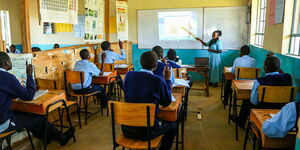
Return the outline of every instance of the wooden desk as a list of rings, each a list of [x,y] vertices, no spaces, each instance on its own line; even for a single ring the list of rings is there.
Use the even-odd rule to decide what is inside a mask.
[[[252,109],[250,115],[250,121],[252,121],[259,130],[260,134],[261,132],[262,147],[266,148],[270,148],[285,149],[289,148],[293,149],[295,145],[296,133],[297,132],[289,132],[289,134],[284,138],[270,138],[263,134],[262,129],[262,125],[264,122],[266,120],[271,118],[270,114],[275,114],[280,111],[279,110],[271,109]]]
[[[228,68],[233,68],[231,67],[224,67],[223,73],[222,75],[221,90],[221,98],[220,98],[222,102],[224,96],[223,93],[223,92],[225,85],[225,81],[235,80],[233,79],[235,79],[235,75],[230,71],[228,71]],[[225,106],[224,104],[224,108],[225,110]]]
[[[253,86],[254,80],[233,80],[232,83],[232,89],[234,90],[235,94],[235,98],[238,99],[250,99],[251,95],[251,91]]]
[[[115,67],[115,69],[116,71],[117,69],[117,73],[121,75],[125,75],[125,74],[133,69],[133,65],[132,64],[128,65],[130,64],[125,64],[129,66],[125,68],[117,68]],[[116,65],[122,65],[120,64],[115,64],[116,67]]]
[[[106,76],[101,76],[93,77],[93,82],[92,80],[93,84],[106,85],[110,83],[110,78],[117,76],[117,71],[113,71],[113,72]],[[112,80],[113,81],[116,79]]]
[[[187,66],[187,71],[195,72],[205,77],[205,81],[204,88],[191,88],[194,90],[201,90],[205,91],[206,94],[208,98],[209,96],[209,67],[201,67],[189,66],[188,68]]]
[[[44,115],[46,114],[46,109],[48,105],[58,100],[62,100],[60,99],[66,100],[65,90],[49,90],[49,92],[45,94],[38,98],[31,101],[13,100],[12,106],[12,110],[17,111],[31,113],[35,114]],[[59,102],[58,104],[51,107],[49,111],[50,112],[55,109],[62,105]]]
[[[163,120],[168,121],[173,121],[173,122],[177,121],[178,115],[179,107],[182,102],[182,94],[178,93],[173,93],[174,98],[175,96],[176,101],[171,103],[169,106],[165,107],[161,107],[158,114],[157,113],[157,117]]]
[[[183,95],[181,96],[184,96],[186,91],[186,87],[182,86],[176,86],[178,87],[173,87],[172,89],[172,93],[179,93]]]

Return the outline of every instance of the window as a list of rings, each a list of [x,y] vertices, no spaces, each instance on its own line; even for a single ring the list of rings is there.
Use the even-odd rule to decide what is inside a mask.
[[[293,17],[292,30],[291,34],[290,49],[289,54],[294,55],[300,56],[300,0],[294,0],[294,4]]]
[[[264,38],[265,27],[266,19],[266,4],[267,0],[258,0],[258,4],[257,19],[256,27],[255,38],[255,42],[254,44],[259,46],[263,46]]]
[[[2,33],[2,37],[5,42],[5,45],[8,49],[9,45],[11,45],[11,36],[9,19],[9,15],[8,11],[0,11],[0,21],[2,29],[1,28]]]

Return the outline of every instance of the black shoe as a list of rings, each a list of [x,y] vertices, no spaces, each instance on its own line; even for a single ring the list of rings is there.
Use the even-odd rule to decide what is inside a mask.
[[[63,132],[63,137],[61,141],[60,140],[60,145],[63,146],[67,144],[68,142],[73,136],[75,132],[75,128],[73,127],[69,129],[64,133]]]

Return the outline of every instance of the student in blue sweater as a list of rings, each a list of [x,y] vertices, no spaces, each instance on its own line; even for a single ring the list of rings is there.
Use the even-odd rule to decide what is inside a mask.
[[[268,109],[281,109],[282,105],[277,104],[273,105],[263,104],[259,103],[258,98],[258,88],[260,85],[273,86],[292,86],[293,84],[291,75],[286,73],[280,73],[278,72],[280,68],[280,60],[276,57],[267,57],[264,63],[264,69],[266,73],[267,74],[263,77],[259,78],[255,80],[252,88],[250,101],[248,100],[243,100],[243,101],[240,112],[239,117],[235,118],[234,116],[231,116],[232,120],[237,123],[240,127],[244,128],[245,125],[248,118],[250,114],[251,109],[254,108],[258,107]]]
[[[92,84],[93,75],[94,76],[98,76],[102,75],[103,72],[100,71],[95,64],[89,61],[90,57],[90,54],[88,50],[86,49],[84,49],[80,51],[80,58],[81,56],[82,60],[76,62],[76,63],[73,70],[76,71],[80,71],[84,72],[84,77],[83,90],[81,84],[72,84],[71,86],[74,91],[74,93],[79,94],[85,93],[86,94],[93,93],[99,91],[100,91],[100,94],[97,94],[97,98],[100,99],[100,102],[103,107],[106,107],[107,105],[107,100],[105,90],[101,86]]]
[[[181,68],[181,66],[177,64],[176,63],[177,58],[176,53],[177,52],[173,49],[169,49],[169,51],[167,53],[167,58],[168,60],[167,61],[169,65],[173,68]]]
[[[154,51],[158,57],[157,64],[157,65],[156,69],[152,72],[157,75],[163,79],[164,78],[163,74],[165,66],[168,65],[170,69],[171,73],[171,81],[173,85],[175,81],[174,73],[170,64],[168,64],[166,59],[163,58],[163,52],[164,52],[162,47],[158,46],[154,46],[156,47],[153,47],[152,51]]]
[[[14,75],[10,74],[8,71],[12,69],[12,63],[9,56],[5,52],[0,52],[0,77],[1,81],[0,88],[0,133],[5,132],[16,130],[21,130],[25,128],[29,131],[36,137],[40,139],[43,139],[45,131],[45,123],[46,121],[44,117],[39,115],[24,113],[20,112],[16,112],[11,109],[12,99],[19,98],[26,101],[30,101],[33,100],[35,93],[35,85],[32,74],[33,70],[32,65],[27,65],[27,76],[26,87],[23,87]],[[49,144],[52,140],[59,141],[61,145],[66,145],[68,141],[72,136],[75,130],[74,129],[70,129],[63,134],[60,133],[52,124],[48,122],[47,125],[47,130],[48,128],[47,135],[48,142]]]
[[[156,104],[156,113],[160,112],[159,111],[159,105],[166,106],[170,104],[172,100],[171,90],[172,84],[170,80],[171,73],[169,67],[167,66],[164,67],[163,78],[160,77],[152,72],[156,69],[158,56],[153,52],[149,51],[142,54],[140,60],[143,69],[140,71],[133,71],[127,73],[124,81],[124,86],[125,102],[132,103],[152,103]],[[171,149],[174,139],[176,135],[176,122],[171,122],[163,121],[157,118],[156,117],[154,127],[151,128],[151,133],[150,137],[153,139],[161,135],[164,135],[160,148],[160,150],[167,150]],[[138,127],[122,126],[122,130],[125,136],[131,138],[142,140],[147,140],[146,128],[142,127]]]

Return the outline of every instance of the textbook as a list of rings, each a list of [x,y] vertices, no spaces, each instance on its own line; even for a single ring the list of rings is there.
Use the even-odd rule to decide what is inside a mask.
[[[187,81],[183,79],[175,79],[174,84],[173,82],[173,87],[182,86],[190,88],[188,87],[190,87]]]

